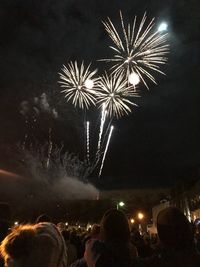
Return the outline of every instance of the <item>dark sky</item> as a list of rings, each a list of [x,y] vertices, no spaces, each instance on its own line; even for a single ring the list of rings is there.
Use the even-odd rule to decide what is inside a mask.
[[[169,24],[169,34],[170,52],[168,64],[165,68],[166,76],[158,76],[158,86],[150,84],[150,91],[142,88],[142,97],[138,101],[139,107],[129,116],[114,122],[115,127],[102,178],[99,183],[104,188],[124,187],[167,186],[182,180],[195,178],[199,175],[200,157],[200,141],[199,107],[200,91],[199,87],[200,59],[200,40],[199,33],[200,25],[199,0],[168,0],[164,1],[136,0],[53,0],[34,1],[28,0],[1,0],[0,5],[0,128],[0,143],[7,146],[12,145],[22,138],[24,134],[23,123],[19,113],[19,107],[21,102],[39,95],[45,92],[52,97],[51,102],[55,107],[63,106],[57,82],[61,66],[71,60],[84,60],[88,63],[92,60],[93,66],[103,70],[103,65],[97,62],[97,59],[108,56],[110,51],[108,47],[109,39],[105,33],[101,21],[109,15],[116,22],[119,18],[119,10],[121,10],[126,18],[130,20],[136,15],[142,16],[146,10],[150,18],[155,16],[158,23],[164,20]],[[64,109],[60,109],[59,121],[55,138],[65,141],[70,150],[76,153],[80,148],[79,134],[81,130],[79,116],[70,105],[66,104]],[[6,159],[1,152],[2,167],[6,166]]]

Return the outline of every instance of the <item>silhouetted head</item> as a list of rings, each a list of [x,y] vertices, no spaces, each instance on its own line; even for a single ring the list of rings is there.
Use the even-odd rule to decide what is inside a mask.
[[[41,215],[37,217],[36,222],[36,223],[47,222],[51,222],[51,219],[47,214],[43,213],[45,214],[41,214]]]
[[[108,242],[121,242],[125,243],[130,241],[130,231],[128,221],[124,213],[121,211],[115,209],[111,209],[106,212],[103,217],[101,221],[100,232],[100,236],[103,241]]]
[[[192,247],[193,241],[193,236],[191,227],[189,222],[185,215],[178,209],[174,207],[170,207],[163,210],[158,214],[157,221],[157,227],[158,235],[161,241],[165,247],[169,247],[175,249],[188,248]]]

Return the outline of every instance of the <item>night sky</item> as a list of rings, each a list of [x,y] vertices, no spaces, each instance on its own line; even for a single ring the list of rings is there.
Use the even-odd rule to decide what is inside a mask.
[[[199,174],[200,158],[200,137],[199,108],[200,90],[199,86],[200,62],[200,39],[199,35],[200,23],[200,4],[198,0],[173,0],[159,1],[131,0],[45,0],[41,1],[21,0],[1,0],[0,5],[0,125],[0,148],[2,148],[0,159],[0,168],[7,168],[11,171],[10,159],[6,158],[2,147],[11,146],[24,138],[24,121],[20,113],[20,103],[40,95],[44,92],[49,96],[52,107],[56,107],[58,111],[58,119],[54,125],[56,130],[54,136],[57,143],[64,141],[66,149],[72,152],[81,154],[82,133],[80,112],[75,110],[72,105],[65,103],[60,94],[60,89],[57,82],[59,78],[58,74],[63,64],[67,64],[69,60],[83,60],[87,63],[92,62],[92,66],[102,71],[106,65],[95,60],[107,57],[111,54],[108,46],[110,41],[101,22],[108,16],[117,24],[119,20],[119,9],[123,12],[125,18],[132,21],[135,15],[142,16],[146,10],[149,18],[156,17],[157,24],[165,20],[168,24],[170,51],[168,63],[164,68],[166,76],[158,75],[157,80],[159,85],[150,84],[150,91],[141,86],[142,96],[137,102],[138,106],[131,115],[114,122],[115,127],[101,180],[90,178],[103,188],[148,187],[154,187],[174,185],[178,182],[197,178]],[[98,117],[98,112],[91,111],[88,115],[93,120]]]

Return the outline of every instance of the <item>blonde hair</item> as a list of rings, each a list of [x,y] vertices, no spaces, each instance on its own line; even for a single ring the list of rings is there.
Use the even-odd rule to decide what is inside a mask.
[[[41,223],[32,225],[31,224],[21,225],[17,227],[12,229],[12,231],[2,242],[0,248],[0,252],[5,261],[6,266],[21,267],[34,267],[38,266],[55,267],[64,267],[67,261],[66,250],[64,241],[61,235],[56,226],[50,223]]]

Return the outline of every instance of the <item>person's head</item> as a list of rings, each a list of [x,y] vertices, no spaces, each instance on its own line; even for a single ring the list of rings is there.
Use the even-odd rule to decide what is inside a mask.
[[[54,224],[46,223],[40,223],[33,225],[28,224],[26,225],[21,225],[13,229],[11,233],[3,240],[0,247],[0,251],[5,261],[5,267],[36,267],[40,266],[53,267],[62,267],[66,266],[67,260],[66,252],[65,243],[60,233]]]
[[[130,241],[130,231],[128,221],[124,213],[121,211],[115,209],[111,209],[106,212],[103,216],[100,227],[100,239],[106,242],[121,242],[125,243]]]
[[[158,215],[157,220],[157,229],[159,238],[165,247],[168,247],[176,249],[187,248],[192,247],[193,240],[193,236],[191,227],[189,222],[185,215],[178,209],[174,207],[168,207],[160,212]]]

